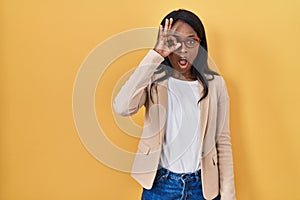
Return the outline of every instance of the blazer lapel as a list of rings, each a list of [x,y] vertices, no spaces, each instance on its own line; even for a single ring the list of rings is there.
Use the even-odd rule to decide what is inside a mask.
[[[168,79],[167,79],[162,81],[158,83],[157,84],[157,93],[158,103],[164,107],[165,109],[167,105],[167,91],[168,83]]]
[[[200,128],[201,144],[202,144],[205,136],[207,124],[208,119],[209,103],[210,99],[210,95],[208,94],[202,101],[201,99],[200,106]],[[201,98],[204,92],[203,87],[201,82],[199,82],[200,94]]]
[[[159,126],[161,130],[160,133],[160,143],[162,144],[164,137],[166,125],[167,104],[168,79],[167,79],[157,83],[157,103],[159,107]]]

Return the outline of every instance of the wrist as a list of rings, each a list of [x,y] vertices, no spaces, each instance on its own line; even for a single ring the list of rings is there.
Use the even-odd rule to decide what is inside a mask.
[[[164,57],[164,58],[168,56],[164,55],[163,51],[159,49],[155,48],[152,49],[159,54],[160,54],[160,56]]]

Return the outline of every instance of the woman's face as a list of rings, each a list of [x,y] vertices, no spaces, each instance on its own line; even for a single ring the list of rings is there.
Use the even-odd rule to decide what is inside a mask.
[[[192,64],[197,56],[200,42],[199,37],[198,39],[197,34],[192,27],[188,24],[180,20],[179,20],[172,26],[171,30],[171,34],[172,32],[177,41],[181,43],[181,45],[178,49],[171,53],[168,57],[171,63],[173,68],[187,79],[189,80],[192,78],[191,69]]]

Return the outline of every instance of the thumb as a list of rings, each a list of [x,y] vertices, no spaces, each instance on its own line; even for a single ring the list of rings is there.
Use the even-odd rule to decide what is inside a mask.
[[[173,46],[172,51],[174,51],[178,49],[181,45],[181,43],[177,43],[175,44],[177,45]]]

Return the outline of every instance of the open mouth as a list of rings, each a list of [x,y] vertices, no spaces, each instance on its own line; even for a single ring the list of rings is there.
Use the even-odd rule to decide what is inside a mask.
[[[180,57],[178,62],[181,67],[183,67],[187,66],[188,62],[186,58],[184,57]]]

